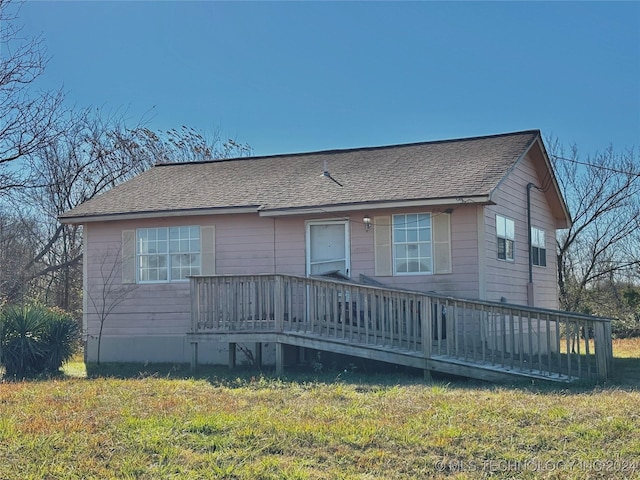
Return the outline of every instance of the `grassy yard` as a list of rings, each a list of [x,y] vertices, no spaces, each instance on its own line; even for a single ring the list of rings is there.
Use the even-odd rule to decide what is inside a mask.
[[[230,374],[223,368],[202,369],[194,378],[184,366],[106,365],[87,374],[83,363],[68,363],[65,376],[55,380],[0,383],[0,479],[143,478],[315,479],[476,478],[640,478],[640,339],[613,342],[618,375],[610,384],[564,386],[529,383],[499,386],[446,378],[426,384],[420,377],[405,375],[362,376],[352,372],[292,374],[282,380],[243,369]]]

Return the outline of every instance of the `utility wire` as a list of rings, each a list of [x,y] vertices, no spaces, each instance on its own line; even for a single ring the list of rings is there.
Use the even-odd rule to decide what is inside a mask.
[[[640,173],[636,172],[627,171],[610,167],[590,163],[558,156],[556,155],[551,155],[553,158],[570,162],[586,166],[597,169],[609,171],[625,175],[640,177]]]

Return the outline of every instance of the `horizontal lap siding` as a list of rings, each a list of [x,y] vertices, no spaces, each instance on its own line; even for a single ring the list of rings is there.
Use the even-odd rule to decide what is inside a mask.
[[[86,238],[88,255],[87,282],[94,295],[99,294],[103,275],[100,270],[109,271],[114,260],[119,262],[122,231],[140,228],[191,225],[215,225],[216,274],[282,273],[304,275],[306,271],[305,240],[306,219],[335,219],[337,216],[262,218],[255,214],[237,215],[205,216],[96,223],[87,228]],[[114,288],[130,288],[132,296],[115,308],[105,323],[103,336],[182,335],[190,329],[190,303],[188,282],[180,282],[122,286],[119,269],[114,280]],[[451,213],[452,274],[377,277],[384,285],[478,298],[477,232],[475,207],[460,206]],[[366,232],[362,221],[363,213],[349,214],[351,245],[351,277],[357,280],[361,273],[374,278],[374,243],[373,228]],[[99,329],[98,317],[88,301],[88,334],[96,336]],[[366,212],[371,216],[398,213],[429,212],[436,214],[437,210],[421,209],[398,209]],[[102,258],[105,251],[109,254],[103,263]]]
[[[120,335],[182,335],[190,328],[190,303],[188,282],[130,285],[122,285],[119,264],[116,273],[113,277],[113,290],[128,289],[127,298],[113,309],[104,323],[103,336]],[[99,308],[101,303],[100,298],[103,291],[103,278],[108,278],[114,260],[120,263],[120,252],[123,230],[133,230],[137,228],[207,224],[208,219],[199,218],[178,218],[117,222],[111,222],[91,224],[86,231],[86,237],[88,257],[87,274],[87,286]],[[97,337],[99,329],[99,320],[90,297],[87,299],[88,317],[88,335]]]
[[[123,313],[115,313],[109,317],[104,327],[103,336],[124,336],[128,335],[139,336],[150,336],[183,335],[188,332],[188,324],[178,321],[178,317],[184,315],[188,316],[188,309],[184,312],[177,312],[168,310],[164,312],[146,312],[142,315],[134,310]],[[99,332],[99,318],[90,315],[88,334],[91,336],[97,336]]]
[[[527,287],[529,275],[529,259],[526,187],[530,182],[539,187],[543,184],[543,179],[539,179],[531,159],[527,155],[516,167],[498,189],[494,197],[496,204],[485,207],[486,241],[486,291],[488,300],[499,300],[504,297],[508,303],[527,304]],[[555,225],[544,193],[535,188],[531,188],[531,225],[545,231],[547,258],[547,267],[533,267],[533,277],[535,306],[547,308],[557,308],[558,304],[557,294]],[[495,219],[496,214],[502,215],[515,221],[515,262],[497,260]]]
[[[262,218],[256,215],[238,215],[234,216],[223,216],[211,218],[209,222],[216,225],[216,274],[241,274],[272,273],[274,269],[273,220],[268,218]]]
[[[444,294],[460,296],[470,298],[478,298],[479,293],[478,284],[478,268],[477,223],[475,206],[457,206],[451,214],[452,273],[448,274],[428,275],[403,275],[376,277],[374,270],[374,233],[372,228],[367,232],[362,222],[363,214],[352,214],[351,229],[351,247],[352,277],[357,280],[360,274],[367,275],[388,286],[424,291],[433,291]],[[373,219],[378,216],[408,213],[429,213],[435,215],[443,211],[446,207],[440,209],[420,208],[409,208],[389,210],[374,210],[365,212]]]
[[[114,261],[120,262],[120,252],[123,230],[133,230],[140,228],[191,225],[216,225],[216,274],[283,273],[305,275],[305,218],[263,218],[255,214],[154,219],[98,223],[88,226],[86,238],[88,255],[87,276],[88,285],[96,299],[100,298],[102,280],[110,271]],[[190,328],[190,303],[188,282],[179,282],[122,286],[119,266],[114,278],[114,289],[126,288],[131,290],[131,296],[115,308],[106,320],[103,332],[104,336],[184,335]],[[96,337],[99,330],[99,320],[90,301],[88,301],[88,334]],[[105,252],[107,256],[103,262]]]
[[[305,236],[305,219],[298,217],[285,217],[271,219],[275,227],[275,234],[276,266],[275,273],[305,275],[306,271]]]

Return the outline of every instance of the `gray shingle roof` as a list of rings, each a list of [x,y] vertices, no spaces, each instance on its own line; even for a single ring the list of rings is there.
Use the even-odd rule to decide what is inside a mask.
[[[246,158],[206,162],[156,165],[144,173],[65,213],[60,218],[68,221],[80,217],[106,216],[130,213],[145,213],[237,207],[254,207],[263,211],[286,209],[432,199],[451,199],[489,195],[540,134],[537,130],[489,136],[401,145]],[[325,161],[331,174],[342,186],[323,176]]]

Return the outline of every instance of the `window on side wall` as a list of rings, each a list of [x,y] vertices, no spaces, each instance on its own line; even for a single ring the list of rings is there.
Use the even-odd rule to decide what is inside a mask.
[[[394,274],[433,274],[432,237],[432,229],[431,216],[428,212],[418,214],[405,214],[393,215],[393,256]]]
[[[136,231],[136,250],[137,280],[141,283],[155,283],[187,280],[188,275],[199,275],[201,271],[201,261],[200,226],[182,226],[177,227],[143,228]]]
[[[514,261],[515,228],[515,222],[510,219],[496,214],[497,253],[498,259],[509,261]]]
[[[546,267],[546,255],[545,238],[545,234],[544,230],[532,227],[531,232],[531,236],[532,242],[531,246],[532,250],[532,261],[533,265],[539,266]]]

